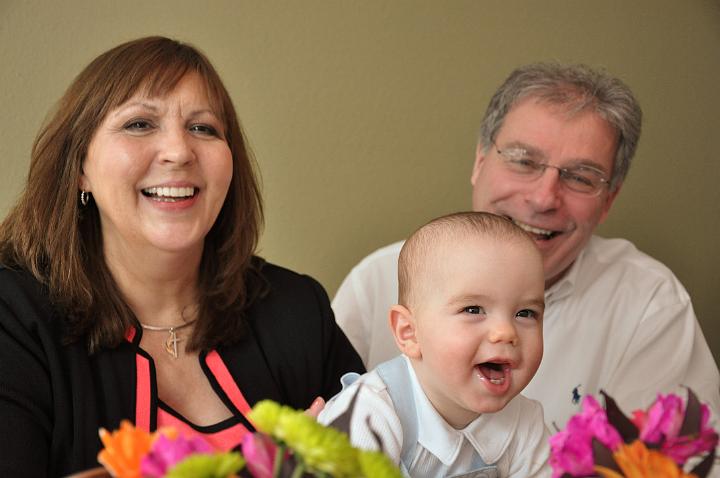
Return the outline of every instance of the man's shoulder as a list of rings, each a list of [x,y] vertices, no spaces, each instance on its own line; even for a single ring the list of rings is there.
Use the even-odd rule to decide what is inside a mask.
[[[631,317],[641,318],[650,310],[679,304],[683,307],[689,306],[690,298],[685,288],[669,268],[659,261],[637,249],[631,242],[624,239],[608,239],[594,236],[586,247],[574,268],[568,275],[572,288],[573,303],[585,313],[602,304],[613,305],[607,312],[616,311],[617,319],[624,323]]]
[[[678,281],[672,271],[663,263],[651,256],[641,251],[630,241],[620,238],[605,238],[597,236],[593,236],[585,249],[583,256],[581,273],[595,275],[611,275],[621,277],[625,281],[635,278],[641,279],[643,283],[662,281]]]
[[[397,266],[397,261],[402,247],[405,241],[401,240],[380,248],[371,253],[361,260],[353,269],[353,271],[358,271],[374,269],[381,267]]]

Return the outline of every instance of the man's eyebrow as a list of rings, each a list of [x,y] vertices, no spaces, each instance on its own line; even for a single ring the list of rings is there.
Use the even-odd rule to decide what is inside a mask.
[[[556,166],[574,169],[583,167],[595,170],[601,173],[606,174],[610,173],[599,163],[589,158],[571,158],[570,160],[564,161]],[[525,151],[528,156],[540,159],[541,160],[547,160],[547,155],[542,150],[529,144],[519,141],[512,141],[500,148],[501,150],[506,149],[521,149]]]
[[[512,141],[508,143],[503,147],[500,147],[500,149],[517,149],[524,150],[528,156],[532,156],[537,157],[544,159],[547,157],[542,150],[531,145],[520,141]]]

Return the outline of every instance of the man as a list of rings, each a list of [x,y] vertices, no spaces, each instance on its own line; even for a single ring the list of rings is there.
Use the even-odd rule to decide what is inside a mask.
[[[630,89],[619,80],[582,65],[533,64],[516,69],[493,96],[484,117],[471,178],[473,209],[504,215],[529,233],[543,256],[545,283],[544,355],[540,369],[523,393],[542,402],[549,427],[563,427],[570,416],[579,410],[580,396],[606,390],[626,412],[647,407],[659,392],[685,393],[678,386],[689,386],[710,405],[716,418],[720,409],[719,372],[694,314],[688,294],[669,269],[622,239],[605,239],[592,235],[596,227],[603,222],[620,190],[636,148],[641,128],[641,110]],[[398,354],[388,327],[388,309],[397,299],[397,259],[402,243],[396,243],[374,252],[355,267],[342,284],[333,302],[337,320],[369,368]]]

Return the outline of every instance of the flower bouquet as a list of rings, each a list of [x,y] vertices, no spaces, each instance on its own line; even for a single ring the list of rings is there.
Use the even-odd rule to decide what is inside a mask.
[[[381,452],[359,450],[351,446],[347,434],[335,428],[323,426],[303,412],[267,400],[256,403],[248,417],[258,431],[246,434],[242,441],[241,452],[216,452],[200,437],[183,437],[172,429],[161,429],[151,434],[136,428],[126,420],[115,432],[99,431],[104,447],[97,459],[114,478],[224,478],[242,476],[257,478],[356,477],[401,478],[400,470]]]
[[[631,419],[624,415],[611,397],[601,391],[605,399],[605,408],[601,407],[594,397],[584,396],[581,412],[570,419],[565,429],[550,437],[551,452],[550,463],[553,469],[553,478],[582,477],[597,476],[605,478],[705,478],[713,466],[715,459],[715,450],[718,443],[718,434],[709,424],[710,412],[707,406],[699,402],[695,394],[689,388],[687,402],[677,395],[660,395],[648,409],[634,411]],[[684,471],[692,465],[690,472]]]

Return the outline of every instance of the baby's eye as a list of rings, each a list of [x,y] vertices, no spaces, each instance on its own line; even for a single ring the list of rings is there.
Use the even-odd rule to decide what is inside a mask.
[[[538,313],[532,310],[528,309],[524,309],[517,312],[516,316],[518,317],[536,319],[538,318]]]
[[[463,312],[470,314],[480,314],[484,313],[484,309],[480,306],[468,306],[463,308]]]

